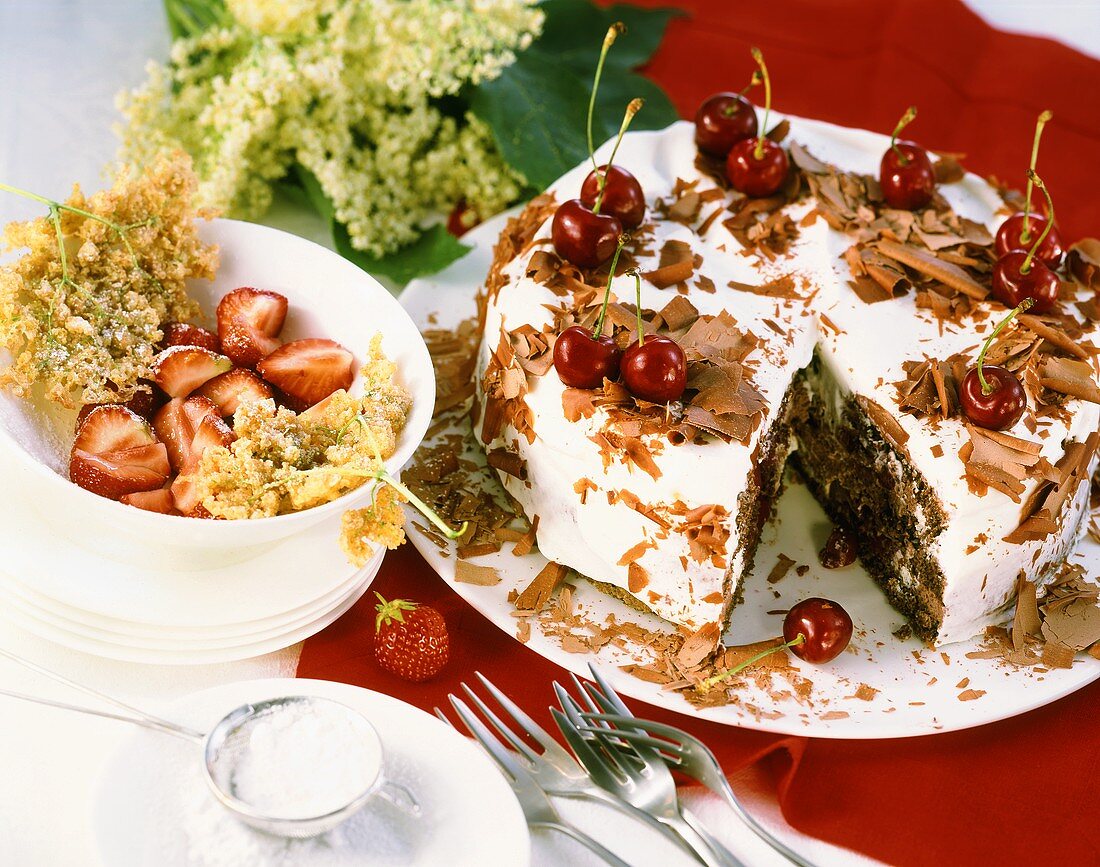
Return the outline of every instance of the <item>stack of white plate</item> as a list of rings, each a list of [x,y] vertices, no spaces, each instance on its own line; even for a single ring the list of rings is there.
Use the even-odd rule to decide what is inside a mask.
[[[27,631],[74,649],[113,659],[158,664],[205,664],[247,658],[287,647],[321,630],[348,610],[366,591],[381,564],[385,549],[379,549],[364,569],[349,565],[338,544],[339,514],[241,561],[211,568],[166,568],[161,558],[125,556],[116,559],[62,535],[29,506],[28,497],[9,494],[0,498],[0,523],[6,538],[0,565],[0,613]]]

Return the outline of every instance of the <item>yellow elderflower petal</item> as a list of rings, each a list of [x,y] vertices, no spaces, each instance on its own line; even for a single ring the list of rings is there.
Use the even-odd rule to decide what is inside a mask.
[[[233,16],[243,25],[259,34],[283,36],[308,34],[316,31],[318,16],[327,13],[336,5],[334,0],[226,0],[226,5]]]
[[[340,545],[350,561],[359,568],[367,564],[374,551],[372,543],[381,544],[392,550],[405,543],[403,497],[388,485],[379,484],[370,507],[348,511],[343,515],[340,539]]]

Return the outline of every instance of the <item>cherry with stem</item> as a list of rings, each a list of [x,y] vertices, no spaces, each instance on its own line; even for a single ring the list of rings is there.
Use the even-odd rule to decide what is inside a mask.
[[[704,691],[730,678],[769,655],[786,649],[805,661],[815,664],[821,664],[834,660],[848,645],[853,633],[853,623],[851,617],[839,603],[818,597],[801,600],[786,613],[783,625],[783,642],[765,649],[726,671],[720,672],[701,682],[698,687]]]
[[[766,134],[771,104],[771,83],[763,55],[759,48],[753,47],[751,53],[758,66],[765,90],[765,107],[764,122],[755,138],[746,138],[734,144],[728,152],[726,167],[727,176],[733,188],[755,199],[774,195],[782,186],[788,176],[789,164],[787,154],[780,145],[768,138]]]
[[[917,106],[910,106],[900,119],[892,134],[889,148],[883,156],[880,165],[880,183],[884,199],[889,207],[904,210],[918,210],[928,205],[934,195],[936,182],[933,166],[925,150],[911,141],[899,141],[898,136],[917,116]]]
[[[623,352],[620,366],[623,380],[631,393],[637,398],[656,404],[666,404],[681,397],[686,387],[687,379],[687,362],[685,353],[676,341],[669,337],[655,334],[645,335],[642,315],[640,274],[636,270],[632,273],[636,281],[637,327],[638,339]]]
[[[978,426],[991,430],[1005,430],[1014,426],[1020,419],[1026,409],[1026,395],[1018,377],[1002,366],[983,364],[986,354],[996,338],[1017,316],[1031,308],[1034,302],[1028,297],[1011,311],[993,330],[983,344],[974,367],[965,374],[959,388],[960,405],[967,419]]]
[[[1044,221],[1042,230],[1026,253],[1023,249],[1011,250],[999,257],[992,270],[992,291],[994,296],[1008,307],[1018,305],[1025,299],[1032,300],[1036,313],[1048,313],[1056,306],[1059,293],[1059,279],[1038,253],[1048,238],[1053,226],[1054,210],[1052,199],[1045,185],[1037,173],[1028,169],[1029,183],[1033,183],[1044,195],[1050,218]]]
[[[580,200],[596,214],[607,213],[617,218],[625,230],[632,230],[642,223],[646,210],[646,204],[643,190],[636,177],[623,167],[614,165],[614,159],[624,136],[633,118],[644,105],[644,100],[635,97],[628,105],[611,154],[606,164],[599,166],[589,173],[582,184]]]
[[[603,334],[603,328],[619,257],[628,237],[621,235],[611,262],[602,305],[593,330],[580,325],[574,325],[564,330],[555,341],[553,353],[553,363],[560,379],[567,386],[586,389],[597,388],[606,380],[615,380],[618,376],[622,354],[612,336]]]
[[[1032,175],[1036,170],[1037,159],[1042,133],[1045,126],[1053,117],[1053,113],[1046,109],[1037,118],[1025,195],[1024,210],[1007,218],[998,229],[995,241],[997,255],[1002,256],[1014,250],[1025,249],[1032,243],[1033,233],[1042,231],[1048,223],[1051,227],[1047,237],[1036,250],[1036,254],[1050,269],[1055,269],[1060,265],[1065,253],[1064,245],[1057,229],[1053,227],[1053,214],[1045,216],[1032,212],[1032,195],[1034,183]]]
[[[699,149],[715,157],[725,158],[734,144],[744,139],[755,137],[758,131],[758,123],[754,107],[745,95],[750,88],[764,81],[758,69],[753,72],[748,85],[738,93],[722,92],[708,97],[700,106],[695,115],[695,141]]]

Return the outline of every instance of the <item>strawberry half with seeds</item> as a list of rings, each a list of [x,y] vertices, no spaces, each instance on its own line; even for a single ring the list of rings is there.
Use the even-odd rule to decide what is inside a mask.
[[[123,495],[119,500],[123,503],[144,510],[164,514],[177,514],[171,490],[164,488],[160,489]]]
[[[211,331],[202,327],[186,323],[171,322],[163,327],[162,349],[173,346],[197,346],[216,353],[222,353],[218,335]]]
[[[158,442],[148,422],[121,405],[108,405],[93,409],[82,424],[72,448],[69,469],[70,479],[77,485],[101,496],[116,500],[128,494],[154,490],[164,486],[171,471],[165,446]]]
[[[265,358],[257,366],[257,371],[263,378],[286,394],[293,402],[305,408],[315,405],[339,389],[348,389],[354,380],[354,357],[349,350],[332,340],[312,338],[294,341],[281,347]]]
[[[277,349],[282,343],[277,339],[287,315],[288,301],[284,296],[274,292],[247,287],[241,287],[224,296],[218,306],[216,314],[219,337],[223,352],[238,366],[252,368],[262,359]]]
[[[252,371],[241,368],[236,368],[209,380],[196,393],[207,398],[217,405],[218,410],[223,417],[233,416],[241,403],[272,398],[274,393],[270,386]]]
[[[146,380],[139,380],[140,384],[145,390],[139,389],[129,400],[118,403],[101,403],[87,404],[82,407],[78,414],[75,426],[77,433],[89,414],[97,407],[119,405],[125,407],[144,419],[149,419],[157,407],[158,400],[153,390],[153,383]]]
[[[194,395],[187,398],[175,398],[163,407],[154,418],[153,425],[156,434],[166,446],[171,465],[178,472],[182,472],[195,461],[195,441],[201,427],[208,418],[221,422],[220,413],[217,406],[206,397]],[[215,429],[221,442],[216,444],[228,444],[232,442],[232,431],[222,422],[221,427]]]
[[[449,636],[444,618],[433,608],[404,600],[387,601],[376,591],[378,601],[374,650],[376,659],[382,668],[408,681],[421,682],[434,678],[444,667],[449,660]]]
[[[154,360],[153,366],[154,382],[172,398],[185,397],[211,379],[232,369],[233,365],[229,358],[197,346],[172,346],[162,351]]]

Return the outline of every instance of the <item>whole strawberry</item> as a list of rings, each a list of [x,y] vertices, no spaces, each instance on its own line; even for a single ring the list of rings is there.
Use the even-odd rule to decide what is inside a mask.
[[[444,618],[434,608],[403,600],[388,601],[376,592],[378,598],[374,652],[380,667],[408,681],[419,682],[431,679],[441,671],[449,659],[449,638]]]

